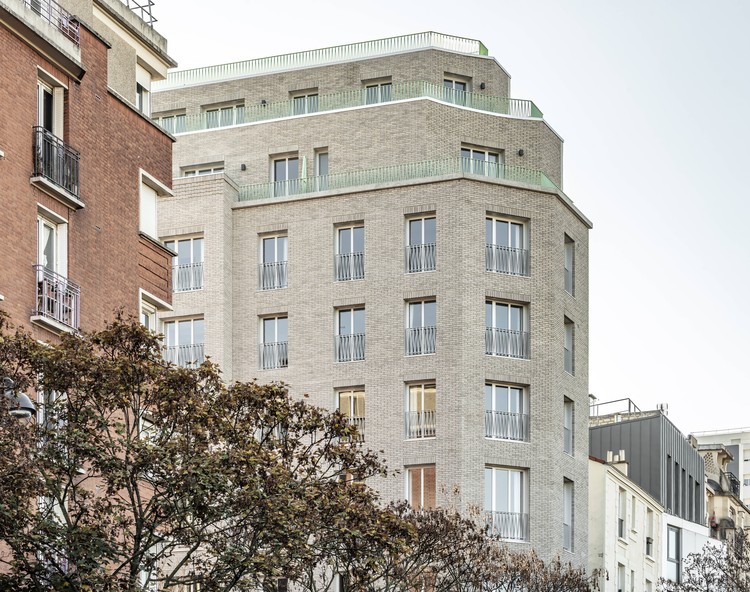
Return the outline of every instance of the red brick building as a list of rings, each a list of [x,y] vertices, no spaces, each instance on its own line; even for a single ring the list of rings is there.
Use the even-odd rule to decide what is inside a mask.
[[[171,193],[172,137],[150,121],[150,81],[162,79],[175,63],[166,53],[166,40],[153,29],[150,0],[97,0],[0,0],[0,202],[4,216],[0,236],[0,309],[7,311],[15,324],[27,326],[35,337],[44,341],[64,332],[99,329],[120,308],[150,324],[158,310],[169,309],[171,299],[171,252],[156,239],[156,200]]]

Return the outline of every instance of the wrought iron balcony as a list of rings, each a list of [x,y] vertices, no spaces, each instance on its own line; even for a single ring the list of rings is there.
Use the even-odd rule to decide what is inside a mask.
[[[354,252],[352,253],[346,253],[336,254],[335,259],[335,265],[336,281],[344,281],[364,279],[365,275],[364,262],[364,252]]]
[[[732,473],[727,471],[722,473],[721,477],[721,485],[724,490],[733,494],[738,497],[740,496],[740,480]]]
[[[529,541],[529,515],[525,513],[486,511],[486,526],[489,535],[508,540]]]
[[[80,308],[80,286],[67,278],[48,269],[41,265],[34,266],[37,281],[36,300],[36,309],[32,315],[52,320],[74,330],[79,330]]]
[[[204,351],[204,343],[192,344],[170,346],[165,347],[164,354],[165,361],[187,368],[196,368],[205,360]]]
[[[424,327],[407,328],[405,331],[405,351],[408,356],[431,354],[436,352],[436,326],[426,326]]]
[[[262,369],[266,369],[283,368],[288,367],[288,342],[282,342],[260,343],[260,365]]]
[[[520,331],[490,327],[486,327],[485,336],[485,351],[487,355],[526,359],[530,359],[529,333]]]
[[[32,181],[36,178],[45,179],[55,191],[55,196],[63,199],[73,207],[81,207],[79,188],[79,168],[80,154],[56,136],[41,126],[33,127],[34,140],[34,156]]]
[[[414,273],[432,271],[436,269],[436,243],[424,243],[405,246],[405,253],[406,273]]]
[[[528,276],[530,267],[529,251],[526,249],[514,248],[490,243],[486,243],[486,270],[492,272],[503,273],[513,275]]]
[[[433,438],[436,434],[436,414],[435,410],[425,410],[421,411],[409,411],[405,412],[405,435],[406,439],[416,439]]]
[[[365,333],[355,334],[337,335],[335,338],[336,362],[345,362],[365,360]]]
[[[262,290],[268,290],[286,288],[288,279],[287,274],[287,261],[272,262],[259,264],[259,288]]]
[[[485,410],[485,434],[486,438],[502,439],[520,441],[529,441],[529,414],[515,413]]]
[[[173,292],[181,292],[199,290],[203,288],[203,262],[173,265]]]
[[[24,5],[38,15],[47,22],[56,27],[62,34],[73,42],[76,46],[80,46],[80,26],[78,21],[54,0],[24,0]]]

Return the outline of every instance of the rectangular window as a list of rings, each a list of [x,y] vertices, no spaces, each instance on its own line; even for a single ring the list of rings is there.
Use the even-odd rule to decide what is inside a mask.
[[[223,127],[240,124],[245,122],[245,108],[244,104],[236,104],[219,107],[204,109],[203,116],[205,119],[205,127],[208,129]]]
[[[575,373],[574,342],[574,334],[575,336],[574,323],[568,318],[564,316],[564,368],[566,372],[572,375]]]
[[[487,216],[486,221],[486,270],[492,272],[528,276],[530,272],[530,260],[524,223]]]
[[[189,368],[195,368],[204,361],[204,319],[189,319],[188,320],[170,321],[164,323],[165,343],[165,361]]]
[[[627,508],[626,499],[626,492],[624,489],[620,488],[618,492],[618,514],[617,533],[619,538],[624,539],[625,537],[625,529]]]
[[[618,563],[617,570],[617,592],[626,592],[625,585],[626,585],[625,578],[625,566]]]
[[[225,171],[224,163],[214,165],[210,165],[190,166],[192,167],[182,169],[182,176],[187,177],[222,173]]]
[[[433,438],[436,434],[436,384],[416,384],[408,385],[406,396],[405,431],[407,439]]]
[[[261,319],[260,368],[264,369],[283,368],[288,367],[288,318],[285,316],[274,317]]]
[[[466,105],[466,101],[467,97],[466,93],[468,89],[468,83],[464,80],[460,80],[452,78],[446,77],[443,82],[444,91],[443,94],[443,99],[448,102],[459,105]]]
[[[139,218],[140,224],[139,228],[141,232],[148,235],[153,238],[157,238],[157,191],[141,180],[140,193],[140,199]]]
[[[520,386],[486,383],[484,388],[485,406],[485,438],[525,441],[529,441],[529,419],[528,408],[524,389]]]
[[[408,219],[407,224],[406,273],[413,273],[431,271],[436,270],[436,218],[433,216],[424,218]]]
[[[141,324],[147,329],[153,332],[160,332],[157,317],[156,307],[141,299],[140,306],[140,316]]]
[[[349,423],[357,428],[360,442],[365,440],[365,391],[361,389],[346,390],[339,391],[337,395],[338,411],[346,417]]]
[[[288,238],[285,234],[280,236],[261,237],[260,244],[259,281],[259,289],[264,290],[278,289],[287,287],[288,277],[287,271],[288,253]]]
[[[299,115],[318,112],[319,106],[319,97],[317,92],[310,92],[312,93],[299,94],[292,96],[292,115]]]
[[[637,531],[637,500],[634,494],[631,498],[631,508],[630,523],[630,527],[631,531]]]
[[[407,303],[407,323],[405,339],[405,354],[409,356],[416,355],[434,354],[436,351],[436,301],[431,300],[429,301],[420,301]]]
[[[353,309],[342,309],[337,311],[337,331],[335,339],[335,353],[337,362],[345,362],[365,360],[365,308],[355,308]]]
[[[565,289],[570,295],[574,295],[575,284],[574,280],[575,258],[575,242],[566,233],[564,240],[564,283]]]
[[[165,247],[177,252],[177,256],[173,256],[172,268],[173,292],[180,292],[198,290],[203,288],[204,241],[202,237],[164,241]]]
[[[566,397],[563,404],[564,424],[563,422],[564,442],[564,452],[573,456],[574,448],[574,402]]]
[[[36,309],[32,315],[41,321],[48,319],[74,329],[78,329],[80,312],[80,286],[67,277],[67,238],[68,224],[61,219],[50,219],[53,214],[49,212],[50,218],[39,214],[37,221],[37,264],[34,268],[36,279]]]
[[[277,197],[279,196],[294,195],[299,192],[299,178],[300,174],[299,161],[298,156],[291,156],[289,157],[273,159],[272,164],[273,188],[273,196]]]
[[[498,178],[505,178],[504,155],[501,151],[494,151],[485,149],[462,147],[460,153],[463,172],[467,173]]]
[[[526,475],[525,471],[517,469],[487,466],[484,471],[485,485],[485,499],[484,503],[489,532],[498,538],[513,540],[528,540],[529,534],[529,519],[527,510]]]
[[[144,114],[144,115],[149,116],[151,112],[150,98],[151,86],[151,82],[152,78],[151,73],[139,64],[136,64],[136,108]]]
[[[328,177],[329,173],[329,154],[327,150],[320,150],[315,152],[315,191],[326,191],[329,187]]]
[[[654,549],[653,548],[654,526],[654,513],[652,509],[648,508],[646,510],[646,537],[645,554],[652,558]]]
[[[365,245],[364,228],[363,224],[356,226],[337,228],[336,244],[335,265],[336,281],[344,281],[364,279],[365,275],[364,263],[365,265],[364,252]]]
[[[413,510],[434,509],[436,506],[436,476],[435,465],[426,465],[406,468],[406,479],[407,489],[406,493],[407,501]]]
[[[392,85],[390,81],[386,81],[382,82],[365,84],[365,104],[375,104],[390,101],[392,96]]]
[[[681,568],[680,570],[681,556],[681,532],[679,528],[667,525],[667,563],[665,577],[675,582],[680,582]]]
[[[486,327],[485,340],[485,353],[489,355],[526,359],[530,358],[529,334],[527,328],[528,322],[526,318],[527,314],[526,308],[522,305],[487,300],[485,304]]]
[[[572,481],[565,479],[563,485],[563,548],[569,551],[573,551],[573,525],[574,507],[573,503],[574,499],[574,485]]]

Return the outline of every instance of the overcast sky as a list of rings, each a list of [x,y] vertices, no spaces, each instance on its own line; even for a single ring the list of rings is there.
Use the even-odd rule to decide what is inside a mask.
[[[602,401],[629,397],[644,410],[668,402],[670,419],[684,432],[750,426],[748,387],[750,319],[748,301],[750,249],[750,126],[746,110],[750,108],[750,3],[745,0],[524,0],[485,2],[459,2],[443,0],[381,0],[367,3],[348,0],[253,2],[234,0],[155,0],[156,29],[168,38],[169,52],[184,69],[430,30],[481,40],[512,76],[511,96],[535,101],[552,127],[565,138],[564,190],[595,224],[590,236],[590,391]]]

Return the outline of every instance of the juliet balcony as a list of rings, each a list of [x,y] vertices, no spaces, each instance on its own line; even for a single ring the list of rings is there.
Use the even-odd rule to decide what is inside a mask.
[[[434,438],[436,435],[436,410],[423,410],[419,411],[405,411],[405,439],[417,439]]]
[[[80,312],[80,286],[71,280],[40,265],[35,265],[34,270],[36,277],[36,306],[31,318],[32,322],[42,325],[56,333],[75,331],[79,330]]]
[[[530,359],[530,344],[528,332],[490,327],[486,327],[485,334],[485,353],[489,355],[521,359]]]
[[[499,439],[519,441],[525,442],[529,441],[529,415],[525,413],[516,413],[487,410],[485,412],[485,437],[492,439]]]
[[[202,343],[190,344],[167,346],[164,350],[164,357],[165,361],[172,363],[185,368],[197,368],[205,359],[203,342]]]
[[[67,206],[76,209],[84,208],[84,204],[80,197],[79,170],[80,154],[62,140],[41,126],[35,126],[33,130],[33,172],[30,182],[35,186],[59,200]]]
[[[525,541],[529,541],[529,517],[528,513],[489,511],[486,514],[486,526],[488,534],[504,540]]]

